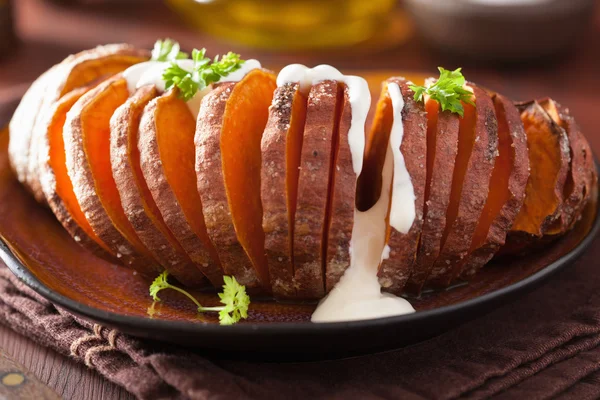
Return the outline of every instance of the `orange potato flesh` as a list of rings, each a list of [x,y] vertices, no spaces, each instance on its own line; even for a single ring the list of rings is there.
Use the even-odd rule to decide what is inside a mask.
[[[147,54],[146,50],[139,50],[129,45],[106,45],[87,50],[68,57],[57,67],[52,80],[45,89],[42,102],[41,115],[65,94],[77,88],[104,79],[122,71],[132,65],[147,60]],[[46,131],[46,127],[39,123],[44,119],[42,117],[35,125],[31,134],[29,149],[27,171],[27,183],[37,200],[44,204],[45,200],[39,177],[40,173],[39,153],[41,137]]]
[[[66,161],[69,174],[73,183],[74,192],[85,216],[96,233],[124,263],[145,274],[153,274],[158,270],[156,262],[137,236],[131,224],[125,215],[113,175],[110,160],[110,120],[116,109],[127,100],[129,93],[126,80],[117,76],[105,82],[81,98],[74,106],[67,117],[64,134],[67,157]]]
[[[513,169],[514,151],[511,146],[512,142],[504,110],[502,107],[496,108],[498,121],[499,153],[492,173],[490,189],[487,200],[473,238],[471,246],[471,251],[480,247],[484,242],[490,227],[492,223],[506,202],[510,199],[511,195],[508,184]]]
[[[348,137],[352,121],[352,109],[344,83],[339,83],[335,108],[331,156],[329,175],[328,200],[324,225],[323,248],[322,254],[325,290],[329,291],[334,287],[350,264],[349,248],[354,217],[354,198],[356,194],[356,175],[354,171]]]
[[[295,215],[296,215],[298,191],[298,183],[300,172],[299,168],[301,160],[303,137],[306,115],[307,97],[299,91],[298,95],[294,98],[292,106],[292,116],[290,122],[290,128],[288,134],[286,149],[286,195],[287,211],[289,230],[289,235],[288,237],[293,266],[294,243]]]
[[[489,94],[471,83],[470,88],[473,93],[473,99],[476,105],[464,104],[464,116],[460,122],[458,148],[452,185],[450,203],[446,217],[446,228],[442,238],[442,250],[432,270],[428,283],[432,286],[448,286],[461,270],[463,260],[468,255],[471,242],[488,195],[491,176],[497,155],[498,144],[497,121],[493,102]]]
[[[458,151],[454,169],[454,175],[448,210],[446,216],[446,227],[442,239],[442,248],[447,239],[451,229],[458,215],[463,185],[469,164],[469,160],[475,143],[476,134],[475,130],[476,122],[476,108],[469,104],[464,104],[464,115],[460,120]]]
[[[529,173],[529,163],[526,136],[518,111],[511,101],[500,95],[496,94],[493,98],[498,124],[498,156],[491,176],[488,197],[478,225],[475,232],[469,253],[459,274],[462,278],[467,278],[473,275],[489,261],[506,241],[507,234],[522,206]]]
[[[90,88],[79,88],[65,95],[57,104],[56,111],[48,127],[49,155],[48,163],[55,177],[55,185],[54,190],[59,197],[55,200],[49,197],[51,207],[59,219],[76,239],[80,243],[95,253],[99,253],[96,246],[111,255],[111,250],[100,239],[93,230],[80,207],[74,192],[72,183],[67,171],[63,133],[63,128],[67,113],[75,103]],[[72,231],[66,226],[71,224],[70,219],[74,220],[76,224],[90,240],[80,236],[78,230]]]
[[[428,100],[425,106],[427,114],[426,163],[426,172],[424,198],[423,228],[420,236],[416,261],[406,287],[407,292],[419,294],[441,250],[441,239],[446,225],[446,215],[449,203],[458,145],[459,127],[459,116],[448,111],[441,112],[439,105],[435,100]]]
[[[222,278],[223,274],[215,248],[208,235],[203,212],[202,202],[197,190],[197,185],[195,169],[195,148],[193,144],[196,126],[196,122],[186,103],[178,97],[178,91],[172,91],[157,99],[155,114],[155,130],[162,168],[167,181],[184,215],[187,222],[196,236],[195,240],[200,242],[194,247],[188,244],[184,245],[202,272],[216,288],[223,284]],[[165,200],[160,198],[165,193],[154,193],[156,202]],[[169,212],[167,208],[172,206],[162,204],[163,216]],[[171,224],[171,230],[177,231],[181,228],[175,224]],[[191,281],[189,276],[186,283],[193,284],[197,280]]]
[[[565,152],[566,134],[559,126],[555,124],[537,103],[532,103],[521,112],[521,119],[524,125],[527,137],[531,170],[526,190],[526,197],[520,212],[515,221],[512,230],[526,233],[533,236],[540,237],[545,234],[554,221],[559,217],[562,200],[564,184],[566,180],[569,157]]]
[[[264,250],[265,238],[262,227],[261,178],[261,141],[268,117],[268,110],[276,87],[274,75],[261,70],[251,71],[242,81],[235,85],[228,101],[223,119],[220,147],[221,147],[223,176],[232,219],[239,241],[250,259],[263,286],[269,287],[270,283],[269,272]]]
[[[387,85],[384,85],[378,101],[372,126],[367,136],[365,144],[365,154],[363,162],[363,167],[357,181],[356,200],[356,208],[360,211],[366,211],[375,205],[380,196],[382,187],[382,172],[385,160],[389,138],[393,122],[393,116],[391,99],[388,94]]]
[[[204,283],[202,275],[167,226],[144,178],[140,163],[140,152],[138,148],[139,129],[142,116],[146,106],[159,94],[154,86],[150,85],[139,89],[120,107],[116,110],[111,119],[111,164],[115,180],[125,213],[140,239],[153,255],[169,273],[186,286]]]

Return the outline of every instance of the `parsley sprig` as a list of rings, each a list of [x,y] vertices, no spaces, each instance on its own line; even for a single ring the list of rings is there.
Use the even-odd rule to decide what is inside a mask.
[[[163,40],[157,40],[154,45],[151,55],[151,61],[172,61],[180,59],[186,59],[190,57],[187,53],[180,51],[180,46],[178,42],[172,40],[167,38]]]
[[[172,62],[170,66],[165,70],[163,77],[166,89],[173,87],[178,87],[180,91],[180,96],[186,101],[190,100],[198,91],[203,89],[209,85],[218,81],[222,78],[239,69],[245,61],[240,59],[240,55],[230,52],[220,58],[217,56],[212,60],[205,55],[206,49],[194,49],[192,52],[192,59],[194,62],[192,71],[188,71],[180,67],[176,62]]]
[[[461,72],[461,67],[453,71],[447,70],[441,67],[437,67],[440,73],[439,79],[432,85],[428,87],[424,86],[412,85],[409,87],[415,92],[414,97],[415,101],[424,101],[424,94],[428,95],[439,103],[443,111],[447,110],[459,114],[462,118],[464,115],[464,108],[461,101],[471,105],[475,105],[472,99],[473,94],[468,90],[464,89],[465,78]]]
[[[168,282],[168,272],[165,271],[158,276],[151,285],[149,291],[150,295],[156,302],[160,301],[158,294],[161,290],[172,289],[184,295],[194,302],[199,313],[210,312],[219,312],[219,320],[221,325],[231,325],[236,323],[242,319],[246,319],[248,315],[248,308],[250,303],[250,299],[245,290],[245,286],[239,284],[234,277],[224,276],[223,292],[218,295],[223,306],[207,307],[202,306],[197,299],[185,290],[173,285]]]

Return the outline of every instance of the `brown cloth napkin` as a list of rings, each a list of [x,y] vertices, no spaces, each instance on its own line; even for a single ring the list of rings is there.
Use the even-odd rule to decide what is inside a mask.
[[[46,301],[19,282],[4,265],[0,265],[0,322],[58,352],[71,356],[142,399],[182,398],[203,399],[255,398],[300,399],[312,398],[411,399],[493,398],[504,399],[594,399],[600,397],[600,277],[597,271],[600,255],[600,237],[582,259],[553,278],[543,287],[477,320],[424,343],[392,352],[330,362],[287,364],[259,363],[210,359],[176,346],[151,344],[80,319]]]

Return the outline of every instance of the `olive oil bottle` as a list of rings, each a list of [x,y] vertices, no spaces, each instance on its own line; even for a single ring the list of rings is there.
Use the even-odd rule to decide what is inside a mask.
[[[287,49],[310,49],[353,45],[367,40],[384,27],[387,22],[387,17],[395,5],[396,0],[167,0],[168,4],[176,10],[189,22],[198,28],[218,37],[256,47]]]

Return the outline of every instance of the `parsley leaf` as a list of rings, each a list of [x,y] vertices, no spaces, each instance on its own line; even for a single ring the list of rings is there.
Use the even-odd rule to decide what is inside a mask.
[[[423,86],[411,85],[410,88],[415,92],[414,97],[415,101],[424,101],[424,96],[428,95],[439,103],[443,111],[447,110],[459,114],[462,118],[464,115],[464,109],[462,102],[475,106],[472,99],[473,93],[466,89],[464,89],[465,79],[461,72],[461,68],[451,71],[438,67],[440,73],[440,77],[434,84],[427,87]]]
[[[230,52],[223,56],[219,59],[218,55],[212,62],[206,55],[206,48],[201,50],[195,49],[192,52],[192,59],[194,63],[192,71],[188,71],[180,67],[176,62],[172,61],[171,65],[166,69],[163,75],[166,89],[173,87],[179,88],[181,97],[186,101],[190,100],[196,93],[196,92],[205,88],[211,84],[217,82],[222,78],[239,69],[245,61],[240,59],[240,55]]]
[[[171,61],[179,59],[188,59],[188,54],[180,51],[180,46],[178,42],[172,40],[167,38],[163,40],[157,40],[154,45],[151,55],[151,61]]]
[[[239,284],[234,277],[224,276],[223,292],[218,294],[221,302],[224,306],[204,307],[188,292],[180,288],[168,283],[168,272],[164,271],[154,280],[149,289],[150,295],[155,302],[161,301],[157,294],[161,291],[167,289],[175,290],[189,298],[197,307],[198,313],[209,312],[219,312],[219,320],[221,325],[232,325],[243,319],[247,319],[250,299],[245,290],[245,286]]]

